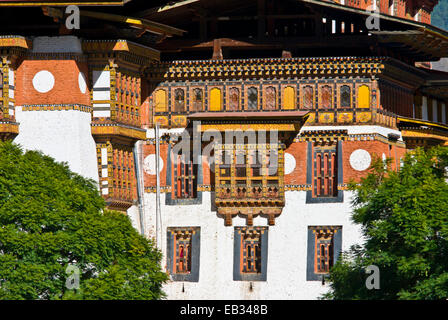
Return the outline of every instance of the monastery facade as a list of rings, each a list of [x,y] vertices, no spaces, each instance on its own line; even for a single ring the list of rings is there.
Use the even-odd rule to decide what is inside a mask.
[[[172,2],[106,1],[98,7],[81,6],[80,29],[67,29],[65,7],[70,3],[61,1],[60,6],[45,6],[45,1],[28,1],[25,8],[13,2],[1,7],[3,20],[0,36],[0,139],[12,140],[27,149],[38,150],[68,164],[73,171],[95,181],[109,208],[127,214],[138,231],[156,242],[163,254],[162,266],[170,275],[170,280],[163,288],[170,299],[315,299],[328,290],[326,276],[342,251],[362,242],[360,228],[351,221],[353,193],[348,190],[348,184],[365,176],[375,159],[390,160],[391,169],[399,170],[403,156],[414,148],[448,144],[447,104],[448,98],[448,74],[431,69],[430,63],[448,55],[448,32],[430,26],[430,17],[437,0],[322,1],[318,0],[189,0]],[[36,18],[32,21],[15,21],[20,12],[32,13]],[[373,19],[379,19],[379,29],[372,29]]]

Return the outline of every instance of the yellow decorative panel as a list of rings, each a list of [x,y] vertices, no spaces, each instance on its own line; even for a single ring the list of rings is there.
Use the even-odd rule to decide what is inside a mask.
[[[319,116],[319,123],[333,123],[334,121],[334,114],[332,113],[320,113]]]
[[[309,113],[309,116],[306,122],[307,123],[314,123],[316,119],[316,117],[315,113]]]
[[[286,110],[294,110],[295,108],[295,92],[294,88],[290,87],[286,87],[284,90],[284,103],[283,103],[285,111]]]
[[[168,118],[164,116],[158,116],[154,117],[154,123],[159,123],[161,127],[168,127]]]
[[[371,121],[372,117],[372,116],[371,112],[361,112],[356,114],[357,122],[359,122],[363,123]]]
[[[165,90],[160,89],[156,91],[154,96],[155,104],[155,112],[166,112],[168,111],[167,104],[167,95]]]
[[[184,116],[173,116],[172,119],[172,125],[176,127],[182,127],[186,126],[187,122],[187,118]]]
[[[358,88],[358,108],[370,108],[370,89],[368,86],[364,85],[363,85]]]
[[[212,111],[221,111],[222,109],[222,97],[221,90],[217,88],[214,88],[210,90],[210,99],[209,110]]]
[[[343,113],[338,113],[338,123],[351,123],[353,120],[353,113],[349,112],[345,112]]]

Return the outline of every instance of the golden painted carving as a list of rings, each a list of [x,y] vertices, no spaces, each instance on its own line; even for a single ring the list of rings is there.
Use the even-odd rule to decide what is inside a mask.
[[[14,122],[0,122],[0,141],[3,140],[12,139],[18,135],[19,131],[19,124]]]
[[[155,116],[154,118],[154,122],[157,123],[159,123],[161,127],[168,127],[168,122],[169,124],[168,117],[164,116]]]
[[[251,129],[256,131],[259,130],[270,130],[287,131],[291,131],[295,132],[301,129],[295,124],[234,124],[228,123],[230,124],[201,124],[201,131],[204,132],[207,130],[216,130],[222,132],[228,130],[243,130],[243,131]]]
[[[173,116],[172,119],[172,125],[176,127],[185,127],[187,124],[187,120],[186,116]]]
[[[365,123],[371,121],[372,117],[372,113],[370,112],[360,112],[356,114],[357,123],[358,122]]]
[[[0,47],[18,47],[26,49],[31,49],[32,47],[32,42],[28,40],[25,38],[17,36],[12,36],[10,37],[0,37]]]
[[[314,123],[316,119],[315,120],[316,116],[314,112],[313,113],[309,113],[308,119],[307,119],[306,123]]]
[[[343,113],[338,113],[338,123],[349,123],[353,122],[353,113],[349,112],[345,112]]]
[[[333,123],[334,121],[334,113],[319,113],[319,123]]]
[[[126,127],[118,124],[106,125],[97,125],[93,124],[91,128],[92,128],[92,135],[111,136],[115,135],[116,136],[121,136],[139,140],[146,140],[146,131],[142,129]]]

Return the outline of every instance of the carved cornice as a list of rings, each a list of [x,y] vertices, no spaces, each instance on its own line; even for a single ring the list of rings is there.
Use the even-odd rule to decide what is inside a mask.
[[[365,74],[369,75],[383,73],[385,58],[381,57],[320,57],[318,58],[268,58],[252,59],[218,60],[177,61],[154,64],[149,68],[149,78],[153,79],[164,80],[198,79],[209,78],[215,79],[230,78],[271,78],[317,76],[336,75],[334,76],[359,75]]]

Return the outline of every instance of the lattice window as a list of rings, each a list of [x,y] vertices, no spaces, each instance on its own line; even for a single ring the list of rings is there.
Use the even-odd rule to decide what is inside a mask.
[[[200,227],[169,227],[167,230],[167,267],[168,271],[171,275],[172,280],[177,281],[190,281],[197,282],[199,279],[199,266],[200,244]]]
[[[173,269],[175,273],[187,273],[191,272],[191,265],[192,233],[187,230],[185,231],[178,231],[175,236],[174,245],[174,255],[173,260],[174,264]]]
[[[314,244],[313,253],[314,257],[313,266],[313,270],[315,275],[324,274],[328,274],[333,266],[339,252],[334,252],[341,249],[341,245],[342,235],[341,237],[342,228],[333,226],[323,226],[321,227],[311,227],[309,228],[312,233],[312,240],[311,240]]]
[[[15,88],[15,72],[11,69],[9,64],[5,64],[0,61],[0,119],[6,119],[4,118],[15,119],[15,100],[14,96]]]
[[[321,281],[327,276],[337,260],[342,250],[342,226],[310,226],[308,229],[308,240],[307,249],[308,253],[307,260],[307,281]]]
[[[178,154],[173,156],[174,160],[173,181],[173,197],[176,199],[191,199],[196,198],[197,194],[197,164],[193,164],[192,157],[185,160],[185,158],[182,154]]]
[[[271,199],[282,197],[281,188],[282,183],[280,167],[283,165],[283,153],[277,152],[271,157],[270,150],[255,146],[247,143],[243,148],[238,148],[234,145],[222,145],[215,151],[218,171],[215,177],[216,181],[217,191],[216,195],[218,199],[227,199],[231,198],[244,199],[258,199],[263,197],[267,197]],[[272,157],[273,164],[270,163]]]
[[[266,89],[266,98],[265,96],[266,102],[266,109],[269,110],[275,110],[276,108],[276,89],[273,87],[271,86]]]
[[[241,246],[241,262],[242,260],[241,269],[241,273],[261,273],[261,233],[255,230],[252,232],[247,232],[241,236],[242,241]]]
[[[254,87],[252,87],[247,90],[248,100],[248,110],[257,110],[258,106],[258,89]]]
[[[253,280],[266,280],[259,277],[261,274],[266,271],[267,259],[267,239],[268,227],[235,227],[235,248],[237,251],[238,257],[236,261],[238,275],[236,280],[245,280],[239,277],[247,276],[252,277]]]
[[[116,72],[115,76],[116,108],[116,118],[119,122],[128,124],[133,125],[139,125],[140,121],[139,108],[140,110],[141,98],[140,94],[141,92],[141,79],[132,75],[126,74],[122,72]]]
[[[333,234],[331,233],[319,232],[318,234],[316,231],[316,236],[315,267],[315,273],[325,273],[323,274],[329,273],[330,269],[333,265],[333,247],[334,249],[333,240]]]
[[[351,90],[349,86],[345,85],[340,88],[340,106],[343,108],[347,108],[351,107]]]
[[[229,91],[229,110],[233,111],[237,111],[239,108],[240,93],[238,89],[236,88],[231,88]]]
[[[337,187],[337,146],[325,146],[323,147],[314,147],[313,166],[313,197],[336,197],[338,192]]]

